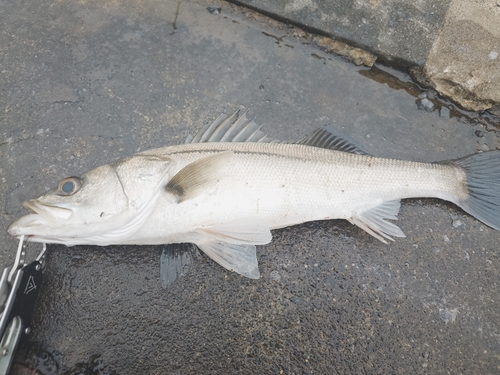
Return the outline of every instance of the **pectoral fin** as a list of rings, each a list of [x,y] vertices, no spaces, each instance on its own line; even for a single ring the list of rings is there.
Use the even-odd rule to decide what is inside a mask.
[[[265,244],[270,242],[272,237],[268,225],[261,219],[257,217],[244,218],[246,219],[236,220],[228,223],[213,225],[197,229],[196,232],[203,235],[204,241],[199,241],[196,245],[211,258],[228,270],[233,271],[247,277],[257,280],[260,276],[256,254],[255,244]]]
[[[356,225],[364,230],[382,242],[387,244],[386,238],[387,239],[394,241],[391,236],[400,237],[406,237],[399,227],[392,223],[385,221],[385,219],[393,220],[397,220],[397,216],[400,206],[400,200],[395,200],[393,201],[383,202],[383,203],[359,214],[353,215],[349,220],[351,223]]]
[[[204,158],[196,161],[188,165],[179,171],[168,183],[165,188],[166,191],[176,196],[178,202],[185,201],[205,192],[217,184],[222,175],[221,171],[224,166],[229,162],[233,155],[233,151],[225,151]]]

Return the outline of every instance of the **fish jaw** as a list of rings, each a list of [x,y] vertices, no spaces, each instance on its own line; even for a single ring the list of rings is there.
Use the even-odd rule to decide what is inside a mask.
[[[42,200],[43,197],[27,200],[22,204],[30,213],[20,218],[11,224],[7,229],[7,233],[12,236],[19,239],[22,235],[26,236],[31,242],[69,244],[78,236],[78,232],[81,231],[81,225],[79,226],[80,230],[75,230],[74,221],[74,211],[70,203],[64,202],[56,202],[49,197]]]
[[[14,222],[9,226],[7,230],[8,234],[14,237],[18,238],[23,235],[30,237],[35,236],[38,227],[38,231],[39,230],[46,227],[48,224],[46,220],[40,215],[35,213],[31,213],[20,218]]]
[[[29,237],[33,241],[49,228],[55,228],[60,227],[63,223],[69,219],[72,214],[72,210],[62,206],[65,204],[53,204],[49,205],[38,202],[36,198],[23,202],[23,206],[30,211],[30,214],[23,216],[10,225],[7,231],[9,235],[18,238],[22,235]],[[40,240],[35,242],[45,242]]]
[[[25,207],[29,208],[31,213],[20,218],[11,224],[7,229],[7,233],[11,236],[19,239],[22,235],[26,236],[30,242],[52,243],[65,244],[69,245],[71,240],[75,238],[77,234],[71,232],[71,228],[65,225],[61,225],[64,217],[68,217],[72,214],[71,210],[59,208],[51,208],[50,213],[48,208],[44,208],[40,205],[36,207],[32,205],[25,204]]]
[[[65,221],[69,219],[73,212],[73,210],[67,207],[70,206],[63,203],[46,204],[38,202],[36,199],[31,199],[23,203],[23,206],[27,209],[33,214],[36,214],[40,216],[47,222],[54,226],[59,225]]]
[[[31,213],[18,219],[9,226],[7,230],[8,234],[19,239],[23,234],[31,242],[47,243],[54,244],[62,244],[68,246],[72,246],[81,244],[96,245],[101,245],[103,246],[111,244],[99,239],[103,231],[102,226],[92,225],[87,225],[85,229],[82,225],[53,225],[43,215],[36,213]]]

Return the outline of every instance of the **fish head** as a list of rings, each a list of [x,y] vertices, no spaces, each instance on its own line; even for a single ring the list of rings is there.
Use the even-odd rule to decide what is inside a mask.
[[[159,195],[163,180],[168,178],[170,160],[162,158],[135,156],[118,162],[98,167],[80,176],[66,177],[55,187],[39,197],[25,201],[22,205],[31,212],[12,223],[8,229],[10,235],[18,238],[23,234],[32,242],[60,243],[68,245],[85,244],[105,245],[118,243],[132,231],[138,229],[147,218],[147,209],[153,209],[155,200]]]

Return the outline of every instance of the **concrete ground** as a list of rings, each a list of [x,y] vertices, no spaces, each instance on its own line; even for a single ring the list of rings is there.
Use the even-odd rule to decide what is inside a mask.
[[[15,361],[45,374],[179,374],[420,373],[495,374],[500,370],[499,234],[451,204],[437,200],[415,199],[403,202],[397,223],[407,235],[386,246],[345,221],[315,222],[274,231],[272,244],[257,247],[262,279],[252,281],[226,271],[205,256],[195,260],[185,276],[163,290],[159,276],[161,246],[49,246],[43,285],[37,305],[32,334],[22,344]],[[222,112],[248,107],[271,136],[293,141],[328,123],[372,155],[424,161],[451,159],[500,147],[499,122],[486,112],[466,112],[430,90],[423,92],[408,76],[376,64],[372,67],[357,66],[322,50],[311,35],[244,8],[218,1],[130,0],[64,2],[47,0],[35,2],[19,1],[2,3],[0,38],[0,180],[1,229],[25,213],[21,202],[44,192],[64,178],[145,149],[177,143]],[[17,243],[1,230],[0,265],[12,263]]]
[[[424,85],[432,87],[464,108],[476,111],[490,109],[498,115],[500,111],[500,3],[496,0],[366,0],[348,1],[326,0],[234,0],[235,3],[242,4],[280,19],[313,30],[318,33],[339,39],[373,53],[381,60],[394,64],[412,67],[414,77]]]

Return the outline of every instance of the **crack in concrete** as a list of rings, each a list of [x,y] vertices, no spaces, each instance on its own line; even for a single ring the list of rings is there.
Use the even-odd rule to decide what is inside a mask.
[[[10,137],[5,141],[0,143],[0,147],[5,145],[9,145],[18,143],[22,141],[36,139],[36,135],[33,135],[25,138],[21,138],[14,140]]]
[[[176,11],[173,23],[173,29],[171,33],[168,35],[174,35],[177,29],[176,23],[177,23],[178,16],[180,12],[180,8],[181,0],[178,0],[177,4]]]
[[[81,103],[84,101],[82,100],[77,100],[75,101],[55,101],[50,103],[49,105],[58,104],[72,104]]]

